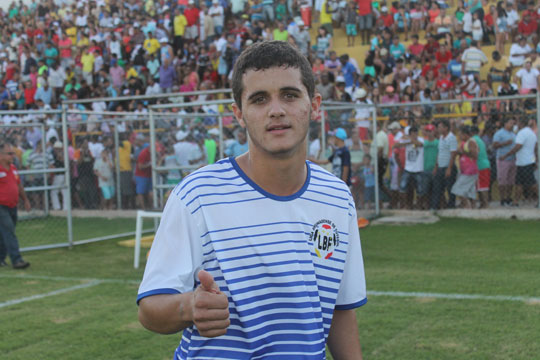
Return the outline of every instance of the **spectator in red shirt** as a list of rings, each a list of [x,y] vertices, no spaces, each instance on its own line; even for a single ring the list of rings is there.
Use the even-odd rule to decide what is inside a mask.
[[[449,63],[452,58],[452,53],[450,49],[448,49],[446,44],[441,44],[439,50],[435,53],[436,58],[439,63],[440,64],[445,66]]]
[[[531,43],[535,44],[538,37],[537,36],[536,32],[538,28],[538,26],[537,22],[532,20],[530,14],[526,14],[522,17],[524,18],[519,22],[518,27],[518,31],[522,36],[526,38],[528,42],[533,42]]]
[[[187,21],[187,26],[185,32],[185,38],[189,40],[189,39],[193,40],[198,37],[198,27],[200,14],[200,10],[196,7],[193,0],[188,0],[188,7],[184,11],[184,15]]]
[[[365,45],[369,44],[369,40],[371,36],[371,30],[373,26],[373,21],[372,0],[357,0],[358,16],[358,27],[360,31],[362,40],[362,45]]]
[[[412,55],[417,58],[420,58],[424,50],[424,45],[420,44],[419,41],[419,37],[417,34],[413,34],[412,37],[412,44],[408,47],[408,51],[409,55]]]
[[[24,202],[25,211],[30,211],[30,203],[26,195],[16,168],[13,164],[15,153],[13,146],[5,139],[0,139],[0,267],[7,266],[5,259],[8,254],[14,269],[23,269],[28,267],[30,263],[23,260],[19,250],[19,244],[15,232],[15,228],[17,220],[17,205],[19,201],[19,196]]]
[[[384,5],[381,9],[381,14],[378,20],[377,24],[380,29],[385,28],[392,28],[392,27],[394,23],[394,19],[392,14],[388,13],[388,8]]]
[[[424,63],[430,60],[433,55],[437,52],[440,46],[440,45],[436,38],[430,34],[426,34],[428,41],[426,45],[424,46],[424,50],[422,56],[422,62]]]
[[[449,97],[449,93],[451,89],[452,89],[454,85],[449,76],[446,67],[441,67],[438,71],[438,77],[436,83],[436,87],[439,91],[442,100],[450,98]]]
[[[425,78],[429,70],[433,71],[433,74],[435,78],[437,78],[439,73],[439,68],[440,70],[441,66],[438,62],[436,57],[432,55],[430,63],[426,64],[422,69],[422,76]]]
[[[24,94],[26,109],[30,109],[34,103],[34,96],[35,94],[37,89],[33,86],[31,81],[30,80],[25,82]]]

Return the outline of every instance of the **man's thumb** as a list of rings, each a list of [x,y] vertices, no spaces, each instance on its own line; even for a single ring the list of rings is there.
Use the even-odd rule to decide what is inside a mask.
[[[198,274],[199,279],[201,283],[201,288],[202,286],[203,290],[215,293],[219,293],[219,287],[211,274],[204,270],[200,270]]]

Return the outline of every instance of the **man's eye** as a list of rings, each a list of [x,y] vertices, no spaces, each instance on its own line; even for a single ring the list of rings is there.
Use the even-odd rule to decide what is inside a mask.
[[[264,102],[265,99],[264,96],[258,96],[253,99],[253,103],[255,104],[259,104]]]
[[[297,95],[293,93],[287,93],[283,96],[287,99],[293,99],[297,98]]]

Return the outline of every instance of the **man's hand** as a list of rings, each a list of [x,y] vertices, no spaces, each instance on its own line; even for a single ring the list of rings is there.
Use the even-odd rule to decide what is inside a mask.
[[[28,198],[25,198],[24,201],[24,207],[27,212],[29,212],[31,210],[31,206],[30,202]]]
[[[228,301],[227,296],[219,290],[219,287],[209,272],[202,270],[197,274],[201,283],[199,287],[193,292],[192,310],[192,319],[200,334],[205,337],[217,337],[225,334],[230,323]]]
[[[448,167],[445,173],[445,177],[448,178],[451,176],[451,166],[448,166]]]

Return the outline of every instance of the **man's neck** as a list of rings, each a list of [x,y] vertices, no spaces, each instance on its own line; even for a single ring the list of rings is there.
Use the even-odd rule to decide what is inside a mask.
[[[283,158],[277,158],[271,155],[263,154],[250,151],[236,158],[238,164],[245,174],[260,187],[271,194],[279,196],[289,196],[300,190],[305,183],[307,175],[307,167],[305,162],[306,156],[306,149],[291,157]]]

